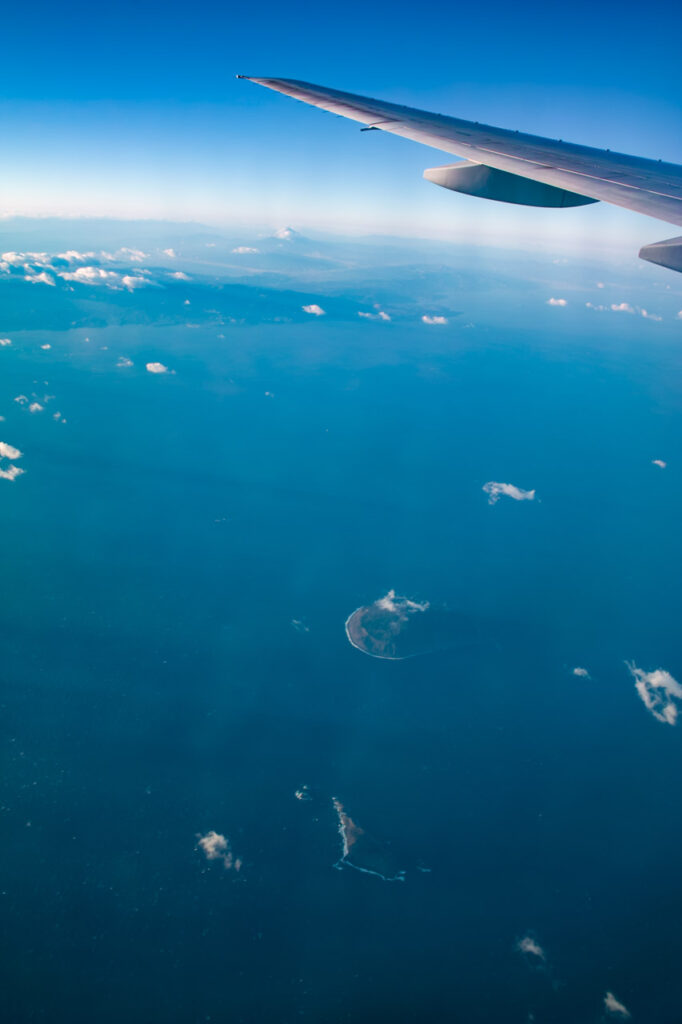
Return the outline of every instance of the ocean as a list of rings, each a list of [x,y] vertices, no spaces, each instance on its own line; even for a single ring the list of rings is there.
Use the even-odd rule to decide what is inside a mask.
[[[56,331],[16,331],[1,355],[0,438],[22,450],[22,477],[0,483],[3,548],[2,653],[2,985],[6,1019],[13,1022],[402,1022],[583,1024],[605,1020],[607,992],[638,1020],[678,1024],[680,1013],[677,779],[682,768],[679,730],[648,713],[625,662],[682,677],[679,643],[682,431],[678,346],[654,325],[571,319],[549,330],[544,309],[537,320],[498,317],[484,330],[391,323],[228,324],[224,327],[132,324]],[[475,642],[400,661],[369,658],[347,642],[344,620],[389,591],[468,615],[478,624]],[[391,881],[344,867],[334,797],[405,880]],[[489,480],[535,491],[534,500],[487,499]],[[199,840],[215,831],[241,865],[207,855]],[[542,955],[518,948],[529,937]],[[170,372],[145,372],[157,360]]]

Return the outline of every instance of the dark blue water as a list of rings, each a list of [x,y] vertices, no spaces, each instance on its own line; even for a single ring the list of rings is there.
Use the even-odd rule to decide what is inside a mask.
[[[555,1022],[599,1022],[608,989],[639,1019],[674,1024],[680,1020],[679,780],[682,763],[679,730],[653,720],[637,696],[624,659],[682,676],[679,645],[681,480],[679,357],[669,335],[579,335],[569,321],[563,334],[504,328],[486,333],[324,324],[224,329],[126,328],[20,335],[2,352],[0,438],[24,450],[24,477],[0,484],[2,541],[2,980],[7,1019],[18,1022],[370,1021]],[[390,590],[472,615],[481,626],[478,643],[401,662],[376,661],[350,648],[343,629],[347,614]],[[407,871],[403,884],[333,867],[341,853],[332,797]],[[244,865],[238,874],[197,851],[197,836],[212,829],[227,836]],[[488,505],[481,487],[491,479],[537,489],[536,501]],[[29,392],[55,394],[42,414],[31,415],[11,398]],[[529,933],[542,945],[547,961],[533,965],[514,948]],[[142,365],[158,358],[177,373],[154,378]],[[297,802],[294,791],[305,783],[314,799]],[[587,666],[591,680],[572,676],[575,665]],[[136,365],[116,370],[121,353]]]

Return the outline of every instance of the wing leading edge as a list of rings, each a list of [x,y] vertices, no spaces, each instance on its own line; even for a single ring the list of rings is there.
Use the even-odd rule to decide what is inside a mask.
[[[602,200],[677,225],[682,225],[682,166],[625,155],[484,125],[289,79],[240,77],[360,123],[368,128],[386,131],[463,158],[468,162],[428,169],[424,178],[452,190],[501,201],[534,206],[560,207],[581,205]],[[639,252],[643,259],[677,270],[682,270],[682,237],[646,246]]]

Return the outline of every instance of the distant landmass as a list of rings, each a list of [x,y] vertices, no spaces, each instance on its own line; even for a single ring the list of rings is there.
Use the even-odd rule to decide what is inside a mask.
[[[386,881],[405,881],[405,871],[396,866],[391,848],[367,834],[346,812],[343,804],[337,798],[333,798],[332,803],[338,819],[338,830],[342,840],[342,855],[335,865],[340,871],[344,867],[349,867],[366,874],[374,875]]]
[[[358,608],[350,615],[345,624],[346,633],[351,645],[369,656],[390,660],[400,660],[474,641],[478,638],[479,628],[467,617],[444,608],[435,608],[427,601],[421,603],[397,594],[391,589],[386,595],[369,605]]]

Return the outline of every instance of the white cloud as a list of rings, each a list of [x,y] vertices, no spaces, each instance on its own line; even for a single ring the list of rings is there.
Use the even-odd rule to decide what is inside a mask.
[[[95,285],[103,283],[114,284],[118,284],[120,280],[120,275],[113,271],[108,271],[96,266],[84,266],[78,268],[74,271],[63,272],[59,275],[65,280],[91,285]]]
[[[65,261],[69,263],[84,263],[95,258],[96,254],[94,252],[82,253],[75,250],[67,250],[66,252],[57,254],[57,258]]]
[[[652,464],[658,467],[663,469],[667,467],[667,463],[663,460],[659,459],[654,459],[653,461],[652,459]]]
[[[678,319],[682,319],[682,310],[681,310],[676,314],[676,318]]]
[[[290,240],[295,237],[297,233],[290,227],[286,227],[275,230],[274,237],[281,240]]]
[[[635,687],[638,694],[645,706],[658,721],[672,725],[676,724],[679,709],[676,701],[682,700],[682,687],[668,671],[659,668],[648,673],[636,666],[634,662],[625,662],[635,681]]]
[[[198,841],[197,845],[203,852],[208,860],[221,860],[226,870],[233,869],[239,873],[242,866],[242,860],[235,857],[232,851],[230,843],[227,837],[212,830],[203,835],[197,834]]]
[[[317,316],[321,316],[326,315],[325,311],[317,304],[311,304],[302,306],[302,310],[308,314]]]
[[[630,1018],[631,1014],[624,1005],[616,998],[612,992],[607,991],[604,998],[604,1006],[607,1012],[613,1015],[619,1016],[625,1019]]]
[[[27,273],[24,279],[30,283],[42,283],[51,286],[55,286],[55,279],[44,271],[39,273]]]
[[[187,281],[192,280],[187,274],[183,272],[178,271],[170,274],[171,278],[178,280]]]
[[[128,358],[124,356],[120,356],[117,362],[117,367],[121,367],[125,368],[133,366],[133,361]]]
[[[603,289],[605,286],[606,285],[602,282],[597,282],[597,285],[596,285],[598,289]]]
[[[170,258],[176,258],[176,253],[174,249],[172,248],[168,248],[163,250],[162,251],[163,254]]]
[[[634,314],[636,309],[627,302],[623,302],[618,304],[611,304],[611,310],[618,312],[624,312],[630,314]]]
[[[383,311],[379,311],[374,313],[370,312],[359,311],[358,316],[362,318],[370,320],[387,322],[391,320],[391,317]]]
[[[547,304],[551,306],[563,307],[567,306],[567,300],[563,298],[557,298],[551,297],[547,300]]]
[[[128,275],[124,275],[121,282],[123,286],[130,291],[132,291],[137,288],[152,284],[146,277]]]
[[[406,619],[408,615],[418,611],[423,612],[427,611],[430,606],[429,601],[421,603],[413,601],[405,597],[397,596],[395,590],[391,589],[383,598],[379,599],[374,603],[376,607]]]
[[[535,500],[535,489],[527,491],[510,484],[490,481],[484,485],[482,489],[489,495],[489,504],[493,505],[497,502],[500,496],[507,496],[517,501],[531,500]]]
[[[0,479],[4,479],[10,481],[14,481],[19,476],[23,474],[24,470],[17,466],[13,465],[10,465],[6,468],[0,468]]]
[[[15,447],[5,442],[0,441],[0,458],[6,458],[11,460],[15,460],[22,457],[23,453]]]
[[[521,953],[538,959],[542,961],[546,961],[546,956],[545,952],[538,942],[530,936],[526,936],[516,943],[516,950]]]
[[[50,350],[51,348],[51,344],[47,343],[44,344],[39,347],[43,350]]]
[[[116,252],[115,256],[119,258],[123,257],[127,258],[132,262],[141,262],[147,258],[147,254],[140,250],[126,247],[123,247]]]
[[[577,677],[590,679],[590,675],[587,669],[583,667],[576,667],[572,669],[572,674]]]
[[[28,403],[28,399],[26,395],[20,394],[13,399],[13,401],[21,405]]]
[[[659,315],[651,313],[649,313],[646,309],[642,308],[639,311],[641,316],[644,318],[659,322],[661,322],[663,318]]]
[[[11,339],[7,338],[0,338],[0,347],[6,347],[11,345],[12,343]]]
[[[43,411],[44,407],[39,402],[35,401],[29,404],[29,412],[33,414]]]
[[[159,362],[150,362],[146,364],[146,370],[153,374],[165,374],[170,372],[168,368],[163,364]]]
[[[257,254],[261,251],[257,248],[246,246],[238,246],[232,250],[232,254]],[[281,236],[276,235],[277,238]]]
[[[421,318],[422,322],[426,324],[433,325],[448,325],[448,320],[446,317],[438,315],[432,316],[424,314]]]

